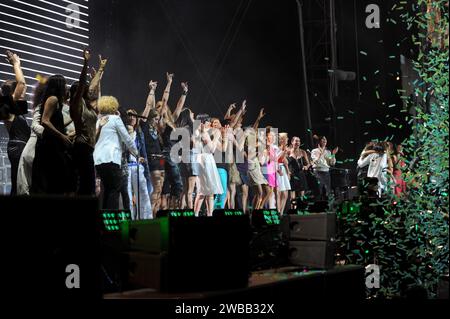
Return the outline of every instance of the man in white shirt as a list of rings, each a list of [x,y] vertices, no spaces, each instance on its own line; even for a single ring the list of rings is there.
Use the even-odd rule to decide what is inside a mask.
[[[339,149],[337,146],[333,151],[326,150],[327,140],[325,136],[318,138],[318,147],[311,152],[312,164],[313,170],[319,186],[318,196],[325,200],[331,192],[331,188],[330,167],[336,165],[336,158],[335,156]]]

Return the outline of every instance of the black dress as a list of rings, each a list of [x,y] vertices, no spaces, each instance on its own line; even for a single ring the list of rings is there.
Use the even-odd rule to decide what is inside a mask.
[[[61,139],[55,136],[45,128],[42,138],[38,140],[36,146],[35,159],[33,164],[32,193],[43,194],[63,194],[73,190],[72,183],[72,174],[70,174],[71,166],[68,150]],[[51,117],[50,121],[57,130],[65,135],[65,129],[62,108],[60,104]],[[44,108],[41,107],[41,116]]]
[[[30,136],[31,130],[26,120],[23,116],[16,116],[12,123],[8,131],[9,135],[9,141],[7,147],[7,151],[9,160],[11,164],[11,182],[12,186],[11,191],[11,195],[17,195],[17,180],[18,168],[21,156]]]
[[[292,174],[290,182],[291,184],[291,190],[296,192],[305,191],[307,190],[307,182],[305,172],[303,169],[304,168],[303,157],[296,159],[295,158],[290,156],[288,159],[289,167],[290,171]]]

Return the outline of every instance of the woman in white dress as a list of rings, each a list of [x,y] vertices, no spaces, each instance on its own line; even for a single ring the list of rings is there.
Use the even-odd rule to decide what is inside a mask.
[[[32,182],[32,169],[35,155],[35,151],[37,140],[42,137],[44,127],[40,124],[41,118],[40,106],[39,102],[41,101],[45,88],[46,82],[45,78],[36,85],[34,92],[33,117],[31,128],[31,135],[22,153],[19,163],[17,181],[17,195],[29,195]]]
[[[277,205],[277,209],[279,213],[283,214],[285,209],[289,193],[291,187],[289,177],[290,176],[289,165],[287,159],[290,153],[290,149],[288,145],[288,133],[279,133],[279,151],[277,155],[278,159],[277,181],[276,194]]]
[[[197,156],[197,161],[199,165],[199,173],[197,187],[197,192],[194,205],[194,210],[197,215],[200,212],[203,202],[206,201],[207,213],[208,216],[212,216],[214,208],[214,195],[221,194],[224,192],[222,186],[221,181],[214,157],[213,155],[217,147],[220,147],[220,130],[211,130],[210,124],[209,120],[205,120],[200,126],[199,130],[196,131],[196,143],[199,147],[199,153]],[[212,139],[209,133],[213,134]]]

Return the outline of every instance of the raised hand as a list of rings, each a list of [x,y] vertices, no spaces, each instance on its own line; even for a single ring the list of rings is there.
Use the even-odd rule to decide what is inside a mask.
[[[150,90],[154,90],[152,91],[156,90],[158,83],[158,82],[151,80],[150,79],[149,86]]]
[[[7,50],[6,53],[6,61],[12,65],[14,66],[18,65],[19,67],[21,62],[18,55],[14,53],[9,50]]]
[[[181,85],[182,89],[184,93],[187,93],[189,89],[188,86],[188,82],[182,82]]]
[[[101,54],[100,56],[99,54],[99,69],[103,69],[105,68],[108,61],[107,59],[103,59]]]
[[[228,109],[228,112],[230,112],[235,109],[236,109],[236,104],[234,103],[230,105]]]
[[[172,74],[170,74],[167,72],[166,74],[167,82],[170,82],[170,84],[173,80],[174,76],[173,72]]]
[[[262,108],[259,113],[258,118],[261,119],[266,115],[265,110],[266,109]]]
[[[244,100],[241,107],[242,111],[245,111],[247,106],[247,102],[248,101]]]

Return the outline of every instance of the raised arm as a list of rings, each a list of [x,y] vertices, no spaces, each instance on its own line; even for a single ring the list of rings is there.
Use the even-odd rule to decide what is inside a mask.
[[[361,168],[362,168],[369,165],[372,158],[372,156],[368,155],[370,156],[364,156],[366,157],[361,156],[357,163],[358,167]]]
[[[172,74],[166,73],[167,83],[166,88],[165,88],[162,100],[163,102],[163,108],[167,107],[167,104],[170,96],[170,92],[173,80],[174,74]]]
[[[244,113],[245,115],[247,105],[246,104],[246,100],[244,100],[240,109],[237,113],[233,120],[229,125],[232,128],[234,128],[237,124],[239,122],[241,115],[242,117]]]
[[[141,120],[144,122],[146,122],[149,115],[151,109],[155,108],[156,106],[155,94],[157,86],[157,82],[151,80],[149,83],[149,89],[150,89],[148,97],[147,96],[146,106],[142,114],[143,118],[144,116],[146,118]]]
[[[103,76],[106,65],[108,60],[106,59],[102,59],[102,55],[99,55],[99,67],[91,81],[89,88],[89,96],[92,97],[97,96],[95,97],[99,98],[101,94],[100,91],[100,86],[101,80]]]
[[[185,104],[186,99],[188,91],[188,84],[187,82],[183,82],[182,84],[181,82],[182,91],[183,91],[181,96],[177,104],[177,106],[172,115],[174,121],[176,121],[178,118]]]
[[[258,116],[253,126],[253,128],[256,132],[258,130],[261,119],[266,115],[264,111],[264,109],[263,107],[260,111]]]
[[[224,117],[224,120],[230,120],[231,118],[231,114],[234,109],[236,109],[236,104],[234,103],[230,105]]]
[[[88,64],[90,57],[90,52],[85,48],[83,53],[84,61],[83,67],[80,75],[79,82],[77,89],[73,97],[71,97],[70,104],[70,116],[73,121],[77,123],[81,121],[82,111],[83,110],[82,103],[84,92],[86,88],[87,72],[88,68]]]
[[[13,100],[15,101],[20,100],[24,100],[25,98],[27,85],[26,87],[25,77],[21,68],[21,64],[20,57],[12,52],[8,50],[6,51],[7,59],[6,57],[7,60],[13,67],[16,79],[17,84],[15,90],[13,94]]]

